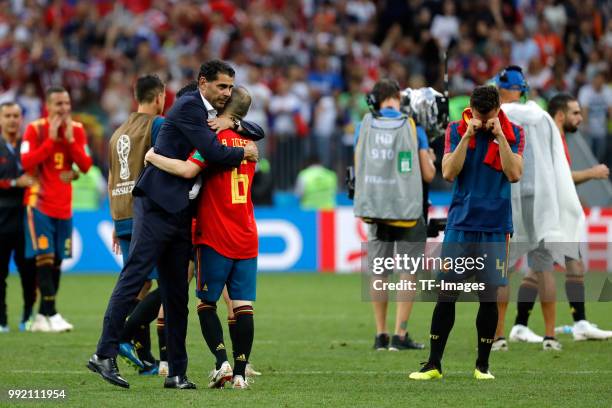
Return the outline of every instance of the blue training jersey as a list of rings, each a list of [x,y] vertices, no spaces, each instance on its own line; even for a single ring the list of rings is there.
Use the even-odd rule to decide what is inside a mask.
[[[452,230],[500,233],[513,233],[511,202],[511,185],[504,173],[496,170],[483,162],[492,136],[491,132],[480,131],[475,134],[476,145],[474,149],[468,147],[463,168],[456,178],[453,185],[451,205],[449,209],[446,229]],[[445,154],[454,151],[460,141],[461,137],[458,131],[459,121],[449,123],[446,133],[445,142]],[[519,126],[512,124],[516,141],[510,145],[513,152],[522,155],[525,141],[523,131]]]

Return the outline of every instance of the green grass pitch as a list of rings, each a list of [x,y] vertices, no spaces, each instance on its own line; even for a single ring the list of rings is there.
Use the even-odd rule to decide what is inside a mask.
[[[374,323],[370,305],[362,301],[359,275],[280,274],[261,274],[258,283],[258,300],[255,306],[255,341],[251,361],[263,373],[249,390],[206,390],[207,375],[214,362],[200,334],[194,299],[191,295],[190,321],[187,342],[190,361],[188,375],[200,387],[194,391],[163,390],[161,377],[141,377],[121,361],[120,370],[132,385],[129,390],[111,386],[86,369],[85,365],[96,344],[106,303],[116,278],[111,275],[65,275],[61,284],[58,309],[75,327],[75,332],[60,334],[23,333],[17,332],[17,321],[21,311],[20,285],[15,274],[8,278],[8,303],[11,333],[0,335],[0,390],[0,406],[16,406],[135,407],[221,406],[262,407],[444,407],[483,407],[612,406],[612,342],[575,342],[567,335],[559,336],[565,348],[561,353],[543,352],[538,344],[510,344],[510,352],[492,354],[491,369],[498,379],[491,382],[477,382],[472,377],[476,353],[475,304],[458,303],[456,322],[443,360],[445,380],[425,383],[409,381],[407,375],[427,359],[428,351],[373,352]],[[68,397],[64,402],[43,401],[18,403],[6,400],[7,389],[65,389]],[[415,339],[426,342],[433,304],[419,302],[414,308],[408,329]],[[608,329],[612,326],[612,303],[588,303],[587,317]],[[558,324],[569,323],[570,317],[565,302],[558,305]],[[539,305],[533,312],[532,327],[541,334],[543,326]],[[514,303],[509,309],[507,325],[509,329],[516,310]],[[157,356],[156,335],[152,329],[153,350]],[[219,307],[221,318],[225,320],[225,307]]]

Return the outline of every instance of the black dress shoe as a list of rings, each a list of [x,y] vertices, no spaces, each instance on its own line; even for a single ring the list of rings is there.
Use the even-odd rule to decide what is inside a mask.
[[[102,378],[111,384],[121,387],[125,388],[129,388],[129,383],[125,379],[121,377],[117,365],[116,358],[112,357],[112,358],[103,359],[99,358],[97,354],[93,354],[89,360],[87,366],[90,370],[99,374],[103,377]]]
[[[186,376],[183,375],[181,376],[166,377],[164,384],[164,388],[187,389],[196,389],[196,385],[188,380]]]

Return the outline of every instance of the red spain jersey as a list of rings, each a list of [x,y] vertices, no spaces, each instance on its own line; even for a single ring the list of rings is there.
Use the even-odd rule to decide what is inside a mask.
[[[203,158],[198,152],[194,152],[189,160],[206,169],[201,173],[203,178],[203,184],[199,199],[193,245],[208,245],[223,256],[234,259],[245,259],[257,257],[258,252],[258,238],[253,206],[251,199],[251,187],[256,163],[243,160],[238,168],[230,168],[205,164]],[[226,130],[219,133],[218,138],[221,143],[230,147],[243,147],[250,141],[231,130]]]
[[[88,151],[86,133],[81,123],[72,121],[74,139],[73,143],[68,143],[64,136],[65,129],[61,126],[58,132],[58,140],[54,142],[49,137],[49,130],[50,126],[47,118],[41,118],[29,124],[26,129],[21,146],[21,159],[24,170],[38,179],[37,183],[26,190],[25,204],[34,207],[47,216],[60,219],[69,219],[72,215],[72,188],[71,183],[62,181],[60,177],[61,173],[71,170],[74,162],[82,172],[87,172],[93,163]]]
[[[564,132],[562,132],[560,133],[562,141],[565,154],[569,165],[571,166],[572,162],[571,161],[571,157],[569,151],[568,145],[567,144],[566,137]]]

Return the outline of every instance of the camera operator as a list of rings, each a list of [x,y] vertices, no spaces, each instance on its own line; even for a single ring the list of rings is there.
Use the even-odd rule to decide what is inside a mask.
[[[354,213],[368,224],[368,259],[394,256],[396,242],[419,243],[418,247],[423,247],[427,237],[426,225],[423,216],[423,197],[422,180],[428,183],[434,178],[436,172],[424,132],[418,132],[414,121],[400,111],[400,87],[395,80],[383,79],[376,83],[368,99],[374,112],[366,114],[356,130],[355,153],[355,178]],[[378,350],[391,350],[422,349],[423,344],[412,341],[406,329],[412,306],[412,297],[410,292],[397,292],[398,300],[394,336],[390,339],[386,329],[386,317],[388,305],[387,293],[380,293],[372,288],[371,295],[376,323],[376,334],[374,348]],[[409,275],[400,275],[400,279],[414,279]],[[387,280],[389,274],[375,278]]]

